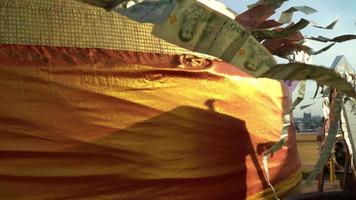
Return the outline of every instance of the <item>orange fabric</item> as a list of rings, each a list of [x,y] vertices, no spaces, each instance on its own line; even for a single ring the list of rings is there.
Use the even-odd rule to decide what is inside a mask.
[[[177,56],[93,49],[8,45],[1,45],[0,53],[0,199],[193,199],[243,199],[268,189],[262,169],[262,152],[274,142],[279,140],[283,114],[287,112],[290,101],[287,90],[279,81],[252,78],[225,63],[210,60],[194,69],[188,64],[182,66]],[[288,146],[273,155],[270,161],[270,174],[272,184],[280,183],[299,169],[300,163],[296,147],[294,130],[289,128]]]

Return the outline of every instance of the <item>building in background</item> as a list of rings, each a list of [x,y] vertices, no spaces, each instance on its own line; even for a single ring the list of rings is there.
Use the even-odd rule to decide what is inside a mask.
[[[308,113],[304,112],[303,116],[303,120],[306,121],[310,121],[312,118],[311,112]]]
[[[297,132],[317,132],[321,126],[322,122],[322,116],[318,115],[312,115],[312,113],[310,112],[304,112],[303,114],[303,118],[295,118],[294,122]]]

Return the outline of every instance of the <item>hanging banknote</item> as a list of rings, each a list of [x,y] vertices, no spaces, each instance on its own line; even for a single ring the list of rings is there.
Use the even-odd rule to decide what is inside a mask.
[[[311,14],[317,12],[315,9],[308,6],[295,6],[297,7],[292,7],[282,12],[282,13],[278,21],[281,23],[290,23],[292,21],[293,13],[298,11],[302,12],[306,14]]]
[[[272,55],[251,35],[246,31],[244,27],[234,20],[217,11],[216,11],[204,4],[204,1],[184,0],[177,0],[177,5],[167,20],[161,24],[155,24],[153,31],[154,35],[169,42],[188,49],[194,51],[207,54],[218,57],[236,66],[240,66],[245,71],[254,76],[258,77],[271,68],[276,63]]]
[[[334,70],[320,66],[301,63],[290,63],[288,64],[280,64],[276,65],[263,75],[260,77],[263,77],[280,80],[282,79],[293,80],[308,80],[308,79],[317,81],[321,85],[326,85],[336,89],[346,95],[350,97],[356,98],[356,94],[355,89],[352,84],[348,83],[345,79],[335,72]]]
[[[133,20],[143,23],[161,23],[166,20],[174,8],[175,6],[175,0],[118,0],[114,1],[102,0],[79,0],[85,3],[87,3],[113,11],[121,14]]]
[[[210,55],[217,57],[237,67],[255,77],[266,77],[281,80],[300,80],[311,79],[315,80],[321,84],[332,86],[350,96],[356,97],[354,89],[346,81],[335,75],[335,72],[309,65],[306,70],[304,65],[298,66],[300,64],[295,62],[293,69],[288,65],[284,67],[276,65],[276,61],[268,50],[240,24],[234,20],[230,10],[213,0],[179,0],[171,1],[167,0],[139,1],[131,1],[119,0],[115,1],[101,0],[79,0],[87,3],[107,9],[117,11],[121,9],[126,9],[135,8],[132,6],[144,6],[136,9],[134,13],[139,13],[135,16],[142,16],[135,19],[132,15],[130,18],[140,22],[150,22],[155,23],[152,34],[158,37],[176,45],[193,51]],[[147,2],[157,3],[157,10],[166,8],[174,4],[173,11],[169,12],[153,11],[149,11],[150,6]],[[295,71],[294,67],[303,68],[303,77],[298,73],[289,73]],[[278,5],[285,1],[260,1],[269,4],[270,3]],[[299,24],[303,29],[307,25],[307,21],[301,20]],[[154,17],[155,13],[163,18],[149,18],[150,15]],[[324,81],[325,77],[332,77],[337,79]],[[156,23],[158,19],[164,21],[161,23]],[[297,30],[302,29],[296,23]],[[290,29],[284,31],[289,33]]]
[[[248,5],[248,9],[249,8],[259,5],[267,5],[272,7],[276,9],[280,7],[284,2],[289,1],[287,0],[259,0],[258,2],[250,5]]]
[[[321,171],[325,165],[325,164],[329,158],[332,152],[332,149],[335,143],[335,139],[339,128],[339,123],[343,101],[343,96],[335,91],[333,91],[333,98],[331,108],[332,115],[330,125],[328,132],[328,134],[326,137],[324,147],[321,152],[319,158],[312,171],[307,178],[304,183],[304,186],[309,187]]]

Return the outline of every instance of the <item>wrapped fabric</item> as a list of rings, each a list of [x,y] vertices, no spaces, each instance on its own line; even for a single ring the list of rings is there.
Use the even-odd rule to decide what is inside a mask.
[[[291,103],[288,90],[282,83],[274,80],[252,78],[228,64],[175,46],[150,35],[151,26],[147,24],[138,24],[124,17],[74,1],[66,0],[2,0],[0,4],[0,37],[0,199],[118,199],[122,200],[161,199],[183,200],[198,199],[273,199],[273,194],[267,185],[262,167],[262,153],[279,139],[283,123],[283,115],[288,112]],[[297,151],[294,129],[290,127],[287,146],[271,156],[270,163],[270,178],[278,194],[282,195],[297,185],[301,178],[299,157]]]
[[[274,142],[279,140],[283,113],[287,113],[290,102],[287,88],[277,81],[251,78],[226,63],[211,61],[196,68],[186,64],[173,64],[178,62],[174,56],[108,50],[11,45],[2,45],[0,49],[0,88],[1,92],[0,165],[0,196],[4,199],[207,199],[243,199],[249,197],[264,197],[272,195],[266,184],[261,166],[262,152]],[[296,185],[300,179],[299,169],[300,163],[295,142],[294,130],[290,128],[288,145],[273,155],[270,161],[271,182],[281,194]]]

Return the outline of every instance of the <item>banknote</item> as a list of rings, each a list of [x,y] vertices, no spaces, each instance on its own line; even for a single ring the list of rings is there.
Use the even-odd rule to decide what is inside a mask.
[[[223,11],[217,11],[204,4],[204,1],[186,0],[176,0],[177,4],[170,16],[166,21],[160,24],[155,24],[153,31],[153,35],[169,42],[193,51],[211,55],[217,57],[238,67],[250,74],[257,77],[263,74],[276,63],[273,57],[268,50],[263,47],[244,27],[234,20],[223,14]]]
[[[262,4],[270,6],[276,9],[280,7],[281,7],[284,2],[289,1],[287,0],[259,0],[259,1],[253,4],[246,6],[249,8]]]
[[[332,116],[329,129],[328,134],[325,140],[325,144],[320,154],[320,156],[312,171],[304,183],[304,186],[309,187],[321,171],[325,165],[331,154],[332,150],[334,146],[335,140],[339,127],[339,120],[341,116],[341,111],[343,103],[343,99],[341,94],[337,94],[334,100],[334,105],[329,107],[333,107],[332,112]]]
[[[134,1],[131,1],[125,2],[112,9],[114,11],[126,16],[131,19],[142,23],[161,23],[167,19],[173,10],[175,6],[175,0],[154,0],[146,1],[148,0],[144,0],[136,3],[130,3]]]
[[[268,184],[272,190],[274,194],[276,200],[279,200],[279,198],[271,182],[270,183],[269,172],[269,167],[268,163],[270,158],[273,153],[278,151],[279,150],[284,146],[285,146],[287,142],[288,130],[291,124],[290,117],[289,113],[283,116],[283,127],[281,131],[281,139],[277,142],[271,147],[263,153],[262,161],[265,172],[266,180]]]
[[[300,110],[302,110],[316,104],[315,98],[313,102],[313,103],[308,104],[301,106],[300,105]]]
[[[285,65],[276,65],[276,62],[270,52],[265,48],[241,25],[229,16],[230,11],[222,6],[216,6],[213,0],[177,0],[173,1],[167,0],[152,0],[152,2],[160,2],[162,6],[174,4],[175,5],[173,9],[162,23],[155,23],[152,34],[158,37],[176,45],[193,51],[210,55],[217,57],[237,67],[255,77],[263,77],[281,80],[301,80],[310,79],[315,80],[321,85],[327,85],[337,89],[347,95],[352,97],[356,97],[355,91],[349,83],[333,71],[323,67],[298,63],[292,63]],[[111,6],[114,10],[124,5],[122,8],[130,8],[136,4],[129,5],[128,1],[122,0],[111,1],[105,0],[79,0],[97,6],[107,8]],[[354,39],[353,34],[330,39],[336,42],[344,41]],[[306,20],[301,20],[298,26],[296,25],[297,30],[306,25]],[[270,3],[278,5],[285,1],[260,1],[264,3]],[[140,14],[137,20],[143,20],[144,14]],[[291,30],[285,30],[288,34]],[[134,1],[143,3],[144,1]],[[140,4],[141,6],[147,4]]]
[[[300,82],[298,92],[297,98],[294,100],[292,105],[289,111],[290,114],[296,107],[298,105],[304,100],[306,88],[306,81],[304,80]]]
[[[309,79],[317,81],[321,85],[326,85],[336,89],[346,95],[350,97],[356,97],[355,88],[342,77],[333,70],[331,69],[320,66],[301,63],[291,63],[287,64],[280,64],[276,65],[267,72],[260,77],[263,77],[281,80],[285,79],[288,80],[305,80]]]
[[[308,37],[307,39],[313,40],[321,42],[337,42],[339,43],[347,41],[356,39],[356,35],[348,34],[344,35],[342,35],[332,38],[332,39],[321,36],[315,37]]]
[[[175,0],[134,0],[136,1],[130,0],[110,0],[112,1],[104,0],[78,0],[82,2],[91,4],[95,6],[101,7],[108,10],[119,13],[131,19],[141,23],[161,23],[166,20],[174,8],[175,6]]]
[[[328,25],[324,26],[321,26],[317,24],[314,24],[313,27],[324,29],[333,29],[338,21],[338,19],[335,20]]]
[[[112,8],[125,1],[128,1],[126,0],[75,0],[77,1],[93,5],[94,6],[100,7],[103,8],[108,9]]]
[[[308,6],[294,6],[296,7],[292,7],[282,12],[282,13],[278,21],[281,23],[290,23],[292,21],[293,13],[298,11],[302,12],[306,14],[311,14],[317,12],[315,9]]]
[[[310,52],[311,55],[317,55],[324,52],[328,50],[336,44],[337,43],[332,43],[316,51],[312,50]]]
[[[334,42],[330,44],[317,51],[311,51],[312,56],[313,55],[317,55],[326,51],[332,47],[337,43],[341,43],[347,41],[356,39],[356,35],[348,34],[344,35],[338,36],[334,38],[332,38],[332,39],[321,36],[315,37],[310,37],[306,39],[308,39],[320,42],[325,42],[323,43],[330,42]]]
[[[310,22],[309,21],[302,18],[295,24],[282,29],[277,31],[275,30],[256,30],[252,32],[252,35],[261,41],[264,39],[279,38],[287,38],[292,36],[296,34],[302,29],[309,25]]]
[[[265,77],[280,80],[303,80],[310,79],[315,80],[322,85],[327,85],[335,88],[347,95],[355,97],[355,91],[349,83],[333,71],[324,67],[299,63],[292,63],[285,65],[276,65],[274,58],[246,29],[234,20],[207,6],[202,1],[188,0],[177,0],[177,5],[167,20],[161,24],[155,24],[153,31],[154,35],[169,42],[188,49],[194,51],[218,57],[227,62],[256,77]],[[304,27],[306,20],[301,20],[300,26]]]

